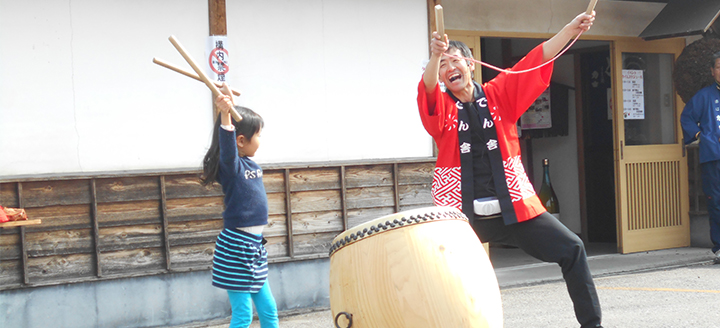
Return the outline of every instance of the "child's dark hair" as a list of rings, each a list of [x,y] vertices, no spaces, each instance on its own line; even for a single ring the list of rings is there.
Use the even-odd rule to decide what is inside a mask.
[[[220,149],[219,144],[220,114],[217,115],[215,122],[211,144],[203,160],[203,172],[200,178],[203,185],[207,186],[218,180],[219,162]],[[231,118],[231,120],[236,132],[236,136],[242,135],[249,140],[264,126],[264,122],[261,116],[248,108],[239,106],[233,106],[243,119],[239,122]]]

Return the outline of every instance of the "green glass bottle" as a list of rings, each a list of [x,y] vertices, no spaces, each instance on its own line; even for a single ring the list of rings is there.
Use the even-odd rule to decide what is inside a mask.
[[[560,207],[558,199],[555,193],[550,180],[549,167],[549,161],[546,157],[543,161],[543,172],[544,170],[543,178],[540,190],[538,196],[543,205],[549,213],[553,214],[556,218],[560,219]]]

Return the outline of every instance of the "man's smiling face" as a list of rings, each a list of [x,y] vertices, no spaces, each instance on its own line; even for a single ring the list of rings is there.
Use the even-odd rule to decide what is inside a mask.
[[[474,63],[470,62],[469,66],[466,60],[453,57],[443,56],[440,62],[439,73],[439,79],[445,86],[449,90],[455,94],[465,89],[472,84],[472,71],[474,71]],[[445,53],[456,56],[461,57],[462,55],[459,49],[451,48]]]

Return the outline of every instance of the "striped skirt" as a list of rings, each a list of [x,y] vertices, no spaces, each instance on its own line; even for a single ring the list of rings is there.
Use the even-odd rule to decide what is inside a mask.
[[[236,229],[231,229],[225,228],[219,235],[216,242],[213,260],[212,275],[212,285],[223,289],[241,292],[257,293],[261,289],[265,282],[268,274],[267,257],[267,252],[265,248],[262,244],[262,236],[252,234]]]

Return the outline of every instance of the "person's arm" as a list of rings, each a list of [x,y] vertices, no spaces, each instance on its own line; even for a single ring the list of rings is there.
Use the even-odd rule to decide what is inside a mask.
[[[549,60],[559,53],[571,39],[581,32],[585,32],[589,30],[592,25],[595,18],[595,12],[593,11],[591,16],[585,13],[582,13],[575,17],[572,21],[567,24],[555,35],[544,43],[543,50],[543,58],[544,62]]]
[[[443,133],[446,116],[443,109],[442,93],[439,86],[439,74],[440,62],[443,55],[448,48],[448,44],[447,35],[443,35],[444,41],[441,40],[438,32],[433,32],[430,44],[431,50],[431,57],[425,69],[422,79],[418,85],[418,95],[417,99],[420,116],[423,125],[428,133],[436,139]]]
[[[218,132],[220,152],[218,163],[222,172],[229,177],[233,177],[238,171],[239,166],[238,153],[236,142],[236,134],[234,126],[232,123],[232,118],[230,111],[234,104],[232,94],[228,85],[224,83],[220,90],[224,94],[218,96],[215,101],[215,105],[218,109],[220,113],[221,126]]]
[[[425,89],[427,93],[432,93],[438,83],[440,63],[442,56],[448,49],[447,35],[440,36],[437,32],[433,32],[430,45],[431,51],[431,56],[423,74],[423,81],[425,85]]]
[[[230,112],[234,105],[233,97],[231,90],[227,84],[223,83],[222,87],[220,89],[223,95],[218,95],[215,101],[216,106],[220,112],[221,125],[227,126],[232,124],[232,118]]]
[[[445,123],[447,116],[445,113],[443,94],[438,84],[436,82],[434,89],[430,91],[427,91],[423,81],[419,81],[418,86],[418,92],[417,101],[421,122],[428,133],[434,138],[438,138],[443,134]]]
[[[686,105],[682,111],[680,120],[682,129],[684,134],[684,141],[686,145],[698,140],[701,130],[698,124],[700,120],[701,112],[703,109],[704,111],[703,104],[697,100],[703,97],[693,97]]]

